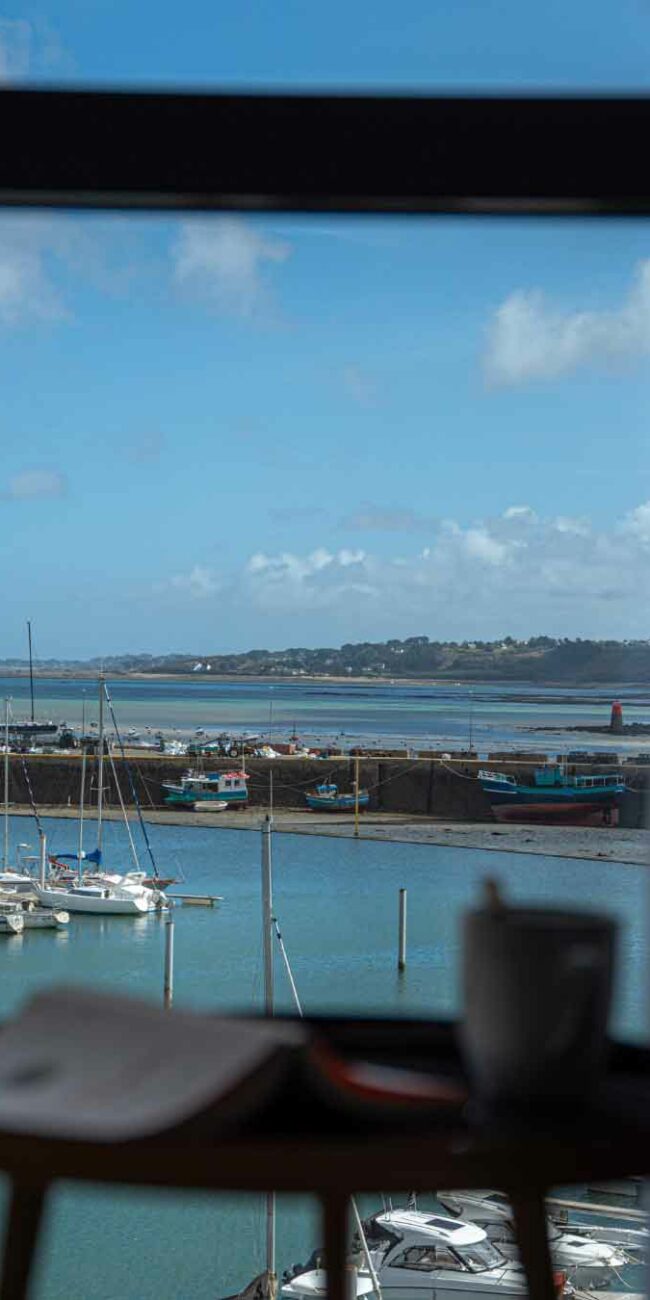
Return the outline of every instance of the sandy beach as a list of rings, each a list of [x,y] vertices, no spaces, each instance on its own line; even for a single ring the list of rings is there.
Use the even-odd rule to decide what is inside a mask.
[[[473,850],[522,853],[565,858],[600,860],[626,865],[650,866],[650,831],[637,829],[566,827],[533,825],[502,825],[453,822],[393,813],[376,813],[362,816],[359,829],[359,839],[420,845],[434,845]],[[147,809],[145,820],[153,824],[238,830],[258,832],[266,815],[263,810],[257,808],[219,814]],[[276,833],[352,838],[354,834],[354,818],[347,814],[319,814],[290,810],[274,811],[274,829]],[[40,807],[39,812],[44,817],[77,820],[78,814],[76,808]],[[11,806],[11,816],[33,816],[29,807]],[[120,810],[104,811],[105,820],[122,821]],[[95,820],[95,811],[86,813],[87,821]],[[135,813],[129,813],[129,821],[137,821]]]

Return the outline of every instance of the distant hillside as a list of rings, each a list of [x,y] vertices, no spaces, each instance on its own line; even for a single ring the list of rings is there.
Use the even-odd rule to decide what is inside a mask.
[[[650,683],[650,641],[601,641],[560,639],[542,636],[519,641],[509,637],[497,642],[434,642],[423,636],[385,642],[348,644],[338,648],[294,648],[278,651],[256,649],[237,654],[217,655],[176,654],[161,656],[134,654],[103,659],[104,670],[112,675],[133,673],[293,677],[314,676],[382,678],[430,678],[455,681],[590,684],[617,682]],[[97,673],[101,661],[39,661],[40,672]],[[27,666],[24,660],[0,661],[3,671],[24,672]]]

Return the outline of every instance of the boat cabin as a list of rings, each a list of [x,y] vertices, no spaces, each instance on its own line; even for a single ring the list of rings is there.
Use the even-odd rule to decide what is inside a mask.
[[[189,806],[199,803],[244,804],[248,798],[247,784],[248,774],[241,770],[224,772],[202,773],[189,769],[179,783],[163,783],[165,802],[170,805],[177,804]]]

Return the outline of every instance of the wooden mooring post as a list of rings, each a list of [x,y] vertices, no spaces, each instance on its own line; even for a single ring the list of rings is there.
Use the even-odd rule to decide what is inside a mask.
[[[164,991],[163,1000],[165,1010],[171,1009],[173,1001],[174,961],[174,924],[173,915],[169,914],[165,923],[165,947],[164,970]]]
[[[399,893],[399,914],[398,937],[398,971],[403,972],[406,968],[406,933],[407,911],[407,892],[405,888],[400,888]]]

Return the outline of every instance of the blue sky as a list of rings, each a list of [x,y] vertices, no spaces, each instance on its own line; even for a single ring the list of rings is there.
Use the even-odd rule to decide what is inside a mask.
[[[318,644],[416,634],[464,638],[528,634],[646,636],[650,529],[650,237],[645,223],[249,217],[199,219],[12,214],[0,217],[0,381],[3,655],[23,653],[24,619],[31,616],[42,656]],[[240,85],[638,89],[646,86],[650,67],[650,3],[524,5],[504,2],[434,5],[202,4],[146,6],[67,0],[55,6],[6,10],[0,16],[0,78],[20,82]]]

